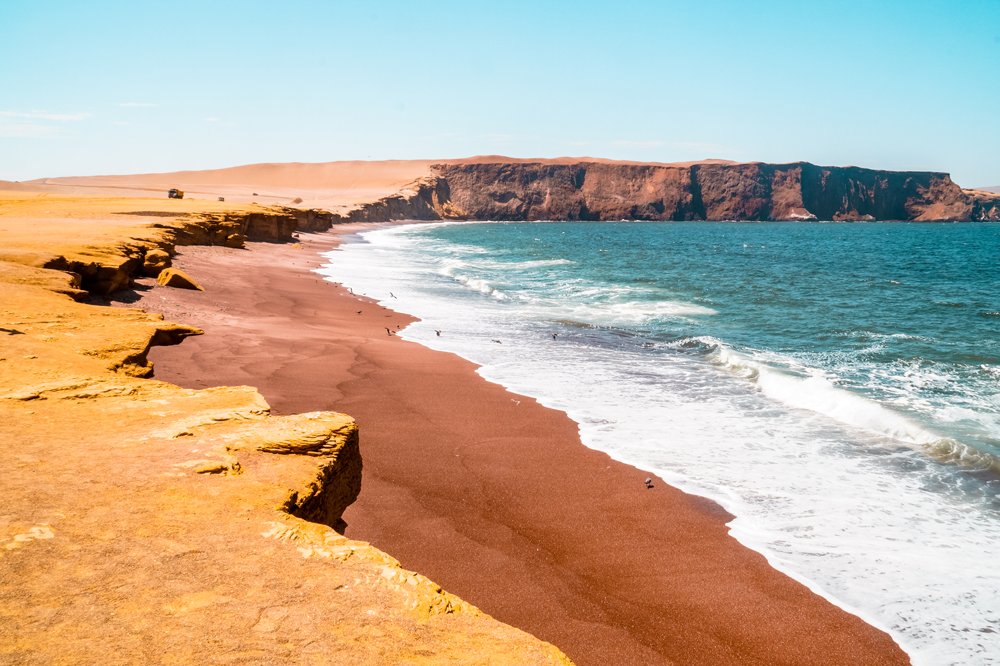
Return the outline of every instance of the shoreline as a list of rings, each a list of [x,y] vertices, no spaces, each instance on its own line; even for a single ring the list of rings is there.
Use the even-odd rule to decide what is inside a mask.
[[[886,634],[911,658],[915,651],[914,647],[903,640],[903,636],[894,634],[890,628],[863,608],[853,605],[829,593],[819,581],[790,568],[782,566],[780,554],[746,538],[746,533],[734,528],[740,517],[728,504],[725,496],[714,496],[709,489],[674,473],[668,481],[643,467],[641,461],[618,458],[607,452],[584,443],[582,435],[578,435],[581,445],[589,449],[609,456],[614,462],[641,470],[649,475],[658,482],[666,484],[688,495],[717,505],[719,511],[730,514],[730,519],[726,524],[729,529],[729,535],[747,549],[762,555],[770,567],[806,587],[813,593],[846,612],[857,617],[872,627]],[[544,397],[521,393],[513,386],[496,377],[490,378],[478,371],[483,365],[459,352],[441,348],[427,347],[436,353],[453,354],[473,365],[477,373],[490,383],[500,386],[510,393],[537,401],[544,408],[564,414],[580,428],[580,422],[575,420],[567,410],[546,402]],[[516,222],[500,220],[460,220],[422,221],[405,220],[392,223],[372,223],[366,232],[382,228],[418,224],[443,225],[479,224],[520,224]],[[714,222],[708,221],[700,224],[746,224],[746,221]],[[367,241],[349,238],[345,236],[342,245]],[[418,340],[406,336],[404,331],[403,339],[427,346]],[[537,221],[541,224],[554,224],[560,221]],[[850,222],[824,222],[844,225]],[[645,221],[631,221],[639,225]],[[790,221],[769,223],[786,224]],[[653,224],[663,224],[654,220]]]
[[[485,381],[470,361],[383,333],[383,324],[402,327],[414,319],[355,297],[307,270],[325,262],[317,253],[342,242],[341,235],[385,225],[367,224],[302,236],[303,247],[254,245],[252,267],[237,249],[183,248],[175,263],[204,284],[206,293],[151,289],[127,305],[163,312],[170,321],[195,323],[207,332],[175,348],[158,347],[149,355],[158,365],[157,378],[191,388],[245,383],[256,386],[278,414],[330,408],[351,414],[360,424],[365,472],[360,499],[345,512],[348,537],[367,540],[491,615],[557,645],[580,665],[603,663],[909,663],[893,639],[771,567],[764,556],[739,544],[728,532],[729,515],[720,506],[657,481],[649,492],[641,482],[648,474],[582,445],[576,424],[565,415]],[[260,363],[239,363],[256,355]]]

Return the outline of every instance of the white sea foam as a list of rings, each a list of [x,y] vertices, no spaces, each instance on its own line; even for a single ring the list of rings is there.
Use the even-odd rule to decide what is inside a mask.
[[[915,451],[949,442],[883,400],[877,401],[838,385],[839,378],[795,359],[749,350],[736,351],[720,340],[700,340],[714,349],[709,359],[667,343],[651,351],[633,345],[594,344],[590,337],[608,329],[562,327],[558,343],[549,334],[558,319],[605,326],[646,321],[649,307],[661,307],[663,317],[714,316],[673,299],[630,298],[628,289],[595,300],[585,292],[598,287],[581,281],[570,284],[559,297],[505,284],[509,299],[500,301],[440,273],[445,259],[474,264],[487,253],[459,251],[410,227],[368,233],[369,244],[346,246],[321,273],[423,319],[400,333],[405,338],[461,355],[481,365],[480,374],[515,391],[534,396],[547,406],[564,410],[580,424],[583,442],[618,459],[658,473],[673,485],[714,499],[737,517],[729,526],[736,539],[764,554],[773,565],[843,607],[890,632],[919,666],[1000,664],[1000,568],[995,566],[1000,520],[994,499],[960,492],[964,472]],[[925,385],[944,382],[932,369],[906,366],[881,371],[906,374]],[[910,411],[932,408],[917,403],[901,381],[893,398]],[[458,274],[476,277],[478,271],[456,264]],[[992,411],[968,408],[986,420],[996,413]],[[994,381],[984,369],[982,381]]]
[[[735,351],[720,341],[714,341],[717,350],[712,354],[713,360],[745,377],[753,379],[760,390],[772,398],[788,406],[814,411],[844,423],[862,428],[872,433],[910,444],[927,445],[942,438],[877,403],[848,391],[836,387],[820,370],[804,369],[806,376],[797,376]]]
[[[517,262],[505,262],[499,261],[481,262],[486,267],[504,270],[513,270],[572,265],[578,262],[566,259],[553,259],[551,260],[537,260]]]
[[[825,372],[810,368],[798,368],[805,376],[797,375],[735,351],[720,341],[710,340],[716,349],[711,357],[722,366],[754,381],[757,387],[769,397],[787,406],[819,413],[840,422],[915,448],[943,461],[956,462],[973,469],[992,469],[1000,473],[1000,460],[986,452],[931,431],[877,402],[834,385]],[[784,365],[794,367],[795,363],[786,358],[781,358]]]
[[[604,300],[588,300],[584,293],[579,300],[531,299],[522,297],[527,312],[536,319],[556,321],[563,320],[584,322],[591,325],[604,326],[619,326],[625,324],[639,325],[643,323],[668,317],[680,317],[707,316],[715,314],[715,310],[695,304],[671,300],[650,301],[618,300],[611,298]]]
[[[459,274],[451,276],[458,282],[478,292],[489,295],[501,300],[507,297],[502,291],[493,287],[484,280],[472,278]]]
[[[440,274],[448,276],[457,282],[481,293],[489,295],[501,300],[506,298],[506,295],[498,289],[493,287],[486,280],[468,276],[458,272],[465,268],[469,268],[470,264],[464,261],[453,259],[448,259],[443,262],[440,270]]]

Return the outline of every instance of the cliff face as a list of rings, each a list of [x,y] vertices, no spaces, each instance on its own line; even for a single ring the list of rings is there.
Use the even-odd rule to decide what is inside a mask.
[[[324,210],[282,207],[281,210],[286,214],[293,216],[296,221],[296,229],[300,231],[320,232],[329,230],[333,222],[334,214]]]
[[[346,215],[333,214],[332,224],[356,222],[381,222],[400,219],[433,220],[440,219],[468,219],[466,212],[456,207],[451,200],[451,193],[447,179],[432,176],[417,179],[393,195],[360,206]]]
[[[85,301],[88,293],[104,295],[129,287],[133,277],[141,271],[147,252],[157,249],[173,254],[177,245],[217,245],[238,248],[247,240],[281,242],[290,241],[300,220],[287,209],[189,200],[157,200],[137,198],[100,198],[18,193],[0,196],[0,212],[5,224],[0,253],[0,274],[18,283],[51,287],[56,281],[61,283],[61,292]]]
[[[383,221],[395,219],[573,220],[903,220],[1000,221],[1000,195],[960,189],[945,173],[880,171],[853,167],[822,167],[806,163],[777,165],[760,163],[675,166],[586,163],[571,164],[511,163],[443,164],[432,167],[433,176],[416,181],[408,189],[352,212],[346,221]]]

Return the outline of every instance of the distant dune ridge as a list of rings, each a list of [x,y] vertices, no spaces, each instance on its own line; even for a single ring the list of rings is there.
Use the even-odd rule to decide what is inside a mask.
[[[151,196],[177,187],[193,198],[223,198],[236,203],[278,204],[329,210],[344,221],[386,221],[394,219],[603,220],[877,220],[947,221],[1000,220],[1000,188],[962,189],[944,172],[900,172],[849,167],[824,167],[805,162],[778,164],[717,160],[677,163],[647,163],[586,157],[538,159],[490,155],[448,160],[347,161],[322,163],[256,164],[223,169],[153,174],[48,178],[6,186],[13,189],[119,196]]]

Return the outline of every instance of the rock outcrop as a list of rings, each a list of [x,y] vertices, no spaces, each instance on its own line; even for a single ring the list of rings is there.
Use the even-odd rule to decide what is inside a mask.
[[[0,248],[0,266],[14,264],[22,267],[63,272],[71,280],[63,292],[73,296],[73,290],[104,295],[129,287],[133,278],[156,266],[165,267],[178,245],[219,245],[238,248],[247,240],[289,242],[298,224],[296,217],[280,208],[190,200],[82,197],[18,192],[0,198],[0,212],[6,228]]]
[[[146,252],[142,269],[143,275],[155,278],[165,269],[171,267],[171,256],[166,252],[159,249],[153,249]]]
[[[820,220],[1000,221],[1000,194],[960,189],[946,173],[881,171],[854,167],[822,167],[807,163],[777,164],[697,164],[678,166],[585,162],[569,164],[505,163],[441,164],[432,167],[432,175],[418,180],[396,195],[360,207],[337,221],[386,221],[396,219],[560,220],[781,220],[785,221]]]
[[[438,219],[468,219],[468,212],[453,205],[448,179],[440,177],[425,177],[417,180],[405,187],[396,194],[362,205],[345,216],[337,215],[337,222],[378,222],[402,219],[429,220]]]
[[[173,202],[43,197],[44,206],[0,194],[0,443],[5,462],[0,468],[0,663],[241,663],[358,665],[403,663],[426,664],[569,665],[560,650],[487,616],[370,545],[343,537],[342,513],[360,491],[362,465],[357,424],[347,415],[331,412],[276,416],[252,387],[221,387],[195,391],[156,381],[147,354],[152,345],[176,344],[203,331],[139,310],[82,304],[81,274],[65,271],[92,264],[103,278],[88,283],[101,293],[128,284],[130,270],[142,265],[143,253],[197,237],[229,241],[240,214],[209,210],[178,217]],[[144,214],[119,219],[110,214],[141,205]],[[235,231],[241,235],[254,230],[250,223]],[[287,219],[273,230],[288,232]]]
[[[329,230],[334,222],[334,214],[328,211],[317,209],[310,209],[286,207],[280,209],[285,213],[295,217],[297,224],[297,230],[301,231],[320,232]]]
[[[174,268],[166,268],[159,273],[157,280],[160,285],[169,287],[205,291],[193,278],[181,270]]]

